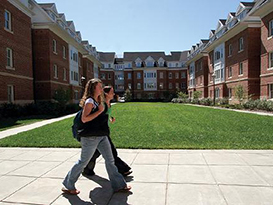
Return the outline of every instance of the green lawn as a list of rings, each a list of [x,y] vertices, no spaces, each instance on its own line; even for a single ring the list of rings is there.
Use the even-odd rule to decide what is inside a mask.
[[[17,127],[26,125],[47,119],[50,117],[48,116],[29,116],[31,117],[15,119],[15,118],[2,119],[0,122],[0,131],[3,131],[8,129]]]
[[[116,123],[111,126],[111,136],[115,145],[119,148],[133,148],[184,149],[273,149],[273,117],[222,110],[178,104],[164,103],[124,103],[114,105],[112,113],[116,118]],[[71,130],[72,118],[65,120],[7,138],[0,140],[0,146],[45,147],[79,147],[79,143],[71,136]]]

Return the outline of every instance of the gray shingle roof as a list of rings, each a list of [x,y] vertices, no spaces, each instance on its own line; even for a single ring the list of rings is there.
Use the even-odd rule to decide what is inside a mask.
[[[165,58],[165,52],[124,52],[124,61],[134,61],[138,58],[139,58],[144,61],[144,60],[150,56],[156,61],[160,59],[160,57]]]
[[[115,53],[113,52],[99,52],[100,57],[100,61],[105,62],[113,62],[115,58]]]

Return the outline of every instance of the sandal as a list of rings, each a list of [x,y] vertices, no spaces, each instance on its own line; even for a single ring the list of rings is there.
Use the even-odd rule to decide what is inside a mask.
[[[62,188],[62,192],[66,194],[73,195],[77,195],[81,192],[80,191],[76,189],[74,190],[69,190],[65,188]]]
[[[131,190],[131,186],[126,185],[125,187],[114,192],[127,192]]]
[[[122,174],[124,177],[129,175],[133,172],[131,171],[127,171],[129,172],[126,172]]]

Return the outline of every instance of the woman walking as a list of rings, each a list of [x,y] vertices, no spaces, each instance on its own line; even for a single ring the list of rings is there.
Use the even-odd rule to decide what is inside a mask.
[[[127,163],[126,163],[118,157],[118,154],[116,148],[112,142],[112,141],[109,135],[108,134],[108,139],[110,143],[112,151],[113,156],[115,161],[115,164],[117,168],[119,173],[120,173],[124,176],[127,176],[132,173],[131,169],[128,165]],[[115,122],[115,118],[113,117],[111,117],[111,101],[114,97],[115,94],[112,86],[105,86],[103,90],[104,92],[105,101],[108,108],[107,114],[110,122],[113,123]],[[95,175],[94,168],[96,163],[96,159],[100,156],[100,153],[97,149],[96,151],[88,164],[84,169],[83,174],[82,172],[83,176],[84,176],[88,178],[94,175]]]
[[[97,79],[90,79],[86,85],[84,94],[81,100],[80,105],[83,109],[81,118],[84,125],[83,129],[79,130],[79,136],[81,136],[81,154],[80,158],[68,173],[63,182],[64,188],[61,190],[65,193],[69,194],[76,195],[80,193],[80,191],[76,189],[75,184],[83,170],[86,167],[97,148],[105,160],[105,164],[106,168],[110,181],[112,187],[114,191],[128,191],[132,188],[127,185],[122,175],[118,172],[117,168],[114,163],[114,160],[110,144],[107,137],[109,135],[108,116],[106,115],[107,109],[106,105],[104,109],[102,97],[103,93],[102,84],[101,80]]]

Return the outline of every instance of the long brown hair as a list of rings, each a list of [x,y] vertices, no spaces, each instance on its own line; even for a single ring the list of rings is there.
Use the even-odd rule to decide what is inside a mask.
[[[79,107],[84,107],[86,99],[91,98],[89,97],[93,97],[94,99],[94,94],[96,87],[98,83],[102,83],[103,82],[99,79],[95,78],[90,80],[86,83],[85,90],[82,98],[79,105],[81,106]],[[98,103],[101,103],[103,100],[103,94],[98,96]]]

